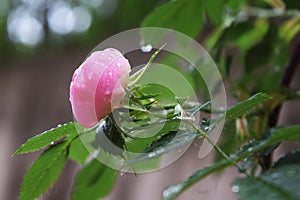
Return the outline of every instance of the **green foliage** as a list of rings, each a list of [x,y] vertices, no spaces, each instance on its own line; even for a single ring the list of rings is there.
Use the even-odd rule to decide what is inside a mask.
[[[274,168],[256,177],[249,177],[238,179],[235,182],[233,187],[238,194],[241,200],[260,200],[271,199],[292,200],[296,200],[300,199],[299,183],[300,175],[300,168],[299,163],[294,165],[286,165]]]
[[[173,150],[176,150],[188,143],[193,141],[198,135],[196,133],[186,132],[182,133],[184,132],[171,131],[171,132],[152,142],[149,146],[144,149],[143,153],[146,153],[138,156],[132,160],[129,164],[136,162],[138,162],[152,159],[160,156]]]
[[[230,108],[226,113],[226,119],[231,119],[244,116],[246,114],[250,111],[252,110],[261,103],[267,100],[271,99],[272,98],[268,95],[264,93],[259,93],[254,95],[248,99],[237,104]]]
[[[300,133],[299,135],[300,126],[295,127],[280,128],[275,131],[273,135],[266,139],[256,142],[250,143],[242,148],[234,155],[224,160],[221,160],[215,163],[208,167],[201,169],[195,173],[186,180],[177,184],[171,186],[164,190],[163,194],[163,198],[169,200],[174,199],[192,185],[196,183],[212,173],[233,165],[236,165],[236,163],[244,159],[255,153],[259,152],[272,145],[276,143],[288,140],[293,141],[300,141]],[[244,188],[249,186],[245,184]],[[298,133],[296,136],[292,134]],[[298,178],[294,179],[298,181]],[[286,169],[282,170],[285,171]]]
[[[269,61],[272,57],[274,47],[276,46],[276,42],[274,42],[276,38],[277,34],[276,26],[270,26],[269,30],[261,41],[252,47],[246,52],[245,59],[245,68],[248,72],[265,65],[269,63]]]
[[[76,138],[71,144],[69,150],[68,157],[73,160],[78,162],[79,163],[83,165],[85,164],[85,162],[90,154],[89,148],[88,150],[86,146],[84,146],[84,145],[81,139],[82,138]]]
[[[215,25],[221,25],[223,22],[224,13],[225,3],[224,5],[225,0],[216,0],[214,1],[205,1],[205,9],[207,13],[207,14],[211,20]]]
[[[204,15],[204,5],[203,0],[178,0],[176,1],[170,1],[158,7],[151,13],[145,18],[142,24],[142,27],[160,27],[172,29],[183,33],[191,37],[196,37],[199,33],[203,25]]]
[[[292,92],[294,98],[299,98],[295,91],[291,92],[287,84],[282,84],[283,78],[291,80],[298,61],[290,62],[289,45],[299,34],[300,27],[299,10],[299,1],[267,0],[262,1],[230,0],[205,1],[201,0],[182,0],[141,2],[137,0],[125,0],[120,3],[117,12],[121,20],[112,20],[124,29],[128,14],[135,19],[129,24],[133,27],[140,23],[142,27],[160,27],[173,29],[194,38],[204,34],[204,41],[217,65],[228,87],[228,91],[239,103],[226,110],[219,108],[211,109],[210,100],[202,75],[194,71],[189,71],[182,73],[205,102],[201,105],[190,102],[188,97],[175,94],[169,88],[149,83],[143,85],[141,80],[150,79],[165,71],[160,69],[148,77],[144,73],[149,67],[155,57],[163,48],[158,49],[152,56],[146,66],[131,76],[126,98],[130,104],[114,111],[108,118],[115,125],[102,135],[122,149],[137,153],[144,153],[129,160],[123,167],[135,169],[151,169],[158,164],[162,155],[180,148],[198,138],[206,138],[218,153],[218,159],[205,168],[198,170],[186,180],[172,185],[163,191],[163,199],[174,199],[190,187],[211,174],[229,167],[236,167],[243,176],[235,180],[232,191],[237,193],[241,200],[280,199],[295,200],[300,199],[299,186],[300,175],[299,151],[289,153],[274,163],[266,158],[283,142],[300,142],[300,125],[276,127],[272,121],[277,120],[276,112],[279,105],[289,99]],[[105,197],[113,188],[117,175],[116,171],[103,165],[95,159],[87,163],[88,156],[99,148],[97,138],[100,126],[88,130],[75,128],[75,123],[70,123],[45,132],[30,139],[17,150],[14,155],[32,152],[48,147],[34,163],[25,176],[21,189],[20,199],[36,199],[51,186],[59,175],[68,157],[84,166],[76,178],[71,199],[97,199]],[[164,53],[161,61],[179,72],[181,68],[180,62],[185,62],[180,56]],[[225,125],[220,146],[210,139],[210,134],[225,119]],[[152,39],[159,40],[164,34],[149,34],[142,32],[143,43],[155,46]],[[203,118],[195,124],[194,117],[199,111],[212,119]],[[139,136],[147,135],[157,128],[161,128],[155,134],[144,138]],[[127,157],[124,153],[114,155],[116,160]],[[179,83],[174,83],[184,93],[184,87]],[[143,5],[138,11],[133,5]],[[87,147],[82,143],[87,141],[92,145]],[[101,152],[110,153],[105,151],[100,145]],[[152,11],[149,7],[157,6]],[[259,167],[262,172],[258,175]],[[86,140],[79,136],[84,135]]]
[[[22,183],[21,187],[20,200],[30,200],[38,198],[42,194],[53,184],[62,171],[67,159],[66,150],[67,145],[68,147],[68,142],[62,142],[48,149],[40,155],[30,168],[26,174]]]
[[[153,130],[155,130],[156,127],[160,128],[161,127],[161,130],[159,131],[154,135],[150,137],[144,138],[136,138],[132,140],[128,141],[127,146],[128,150],[132,152],[139,152],[148,151],[149,145],[151,146],[152,143],[161,139],[160,137],[162,137],[164,138],[165,139],[169,137],[169,136],[163,137],[163,136],[166,135],[171,134],[171,136],[173,132],[177,132],[180,124],[180,121],[178,120],[170,120],[170,122],[167,122],[164,120],[160,121],[156,124],[151,125],[150,123],[150,127],[146,127],[138,132],[137,130],[136,133],[137,134],[141,134],[141,133]],[[160,125],[163,124],[163,127]],[[140,129],[139,127],[140,130],[143,126]]]
[[[284,156],[279,159],[279,160],[274,163],[273,167],[276,168],[280,166],[283,166],[287,164],[289,165],[292,164],[300,164],[300,150],[297,151],[288,153]]]
[[[116,180],[116,170],[110,168],[106,166],[101,163],[97,159],[93,159],[90,163],[85,166],[84,167],[78,174],[76,178],[75,184],[72,193],[72,199],[75,200],[89,199],[90,200],[97,200],[104,197],[112,190]]]
[[[78,132],[76,131],[75,127],[75,123],[71,122],[57,127],[44,132],[36,136],[29,139],[12,155],[22,154],[36,151],[41,149],[49,145],[53,145],[54,143],[55,142],[67,136]]]
[[[300,139],[300,125],[294,125],[296,126],[292,126],[281,128],[274,128],[272,131],[272,133],[269,138],[267,138],[269,144],[273,144],[284,141],[299,141]]]

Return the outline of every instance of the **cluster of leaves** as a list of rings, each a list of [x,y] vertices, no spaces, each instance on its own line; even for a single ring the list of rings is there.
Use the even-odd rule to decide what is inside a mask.
[[[283,102],[299,97],[299,93],[287,87],[290,83],[282,80],[292,79],[293,69],[298,62],[294,60],[293,65],[289,64],[294,58],[288,54],[288,46],[300,29],[300,14],[298,1],[268,0],[261,1],[231,0],[205,1],[201,0],[179,0],[175,1],[167,1],[156,8],[144,20],[141,26],[156,26],[174,29],[195,38],[200,34],[204,27],[208,27],[210,32],[205,40],[205,44],[214,58],[233,96],[240,102],[230,108],[211,123],[205,124],[206,127],[196,127],[191,125],[188,129],[183,129],[178,126],[178,122],[185,122],[181,112],[176,111],[180,108],[184,111],[185,117],[190,117],[197,112],[213,112],[209,106],[209,102],[202,105],[189,104],[185,99],[177,99],[173,95],[171,104],[163,104],[159,101],[162,95],[154,92],[161,89],[154,85],[143,85],[131,90],[133,94],[129,100],[130,105],[116,111],[123,122],[121,129],[108,129],[120,133],[109,138],[119,146],[134,152],[144,152],[148,154],[132,159],[129,164],[158,158],[163,154],[178,148],[196,138],[209,138],[209,134],[218,122],[226,120],[225,127],[220,146],[210,141],[216,150],[220,153],[213,164],[196,172],[185,181],[172,185],[164,190],[162,199],[173,199],[194,184],[211,174],[229,167],[237,167],[244,176],[235,180],[232,190],[243,200],[262,199],[285,199],[292,200],[300,199],[299,186],[299,173],[300,169],[299,156],[299,151],[289,153],[277,161],[272,163],[267,159],[280,143],[284,141],[300,141],[300,125],[281,127],[276,127],[276,111]],[[117,172],[94,159],[90,160],[92,149],[87,150],[80,138],[81,134],[95,134],[95,129],[81,131],[80,127],[75,123],[69,123],[31,138],[18,149],[15,155],[32,152],[48,147],[33,164],[27,173],[22,184],[20,200],[37,198],[53,184],[61,172],[68,158],[76,161],[83,165],[82,170],[78,173],[72,194],[72,199],[98,199],[103,197],[111,191],[115,183]],[[146,139],[136,138],[134,134],[148,126],[161,123],[168,124],[157,135]],[[199,75],[188,72],[195,86],[199,85]],[[125,120],[126,118],[134,119],[134,126]],[[232,62],[238,63],[239,68],[233,68]],[[240,76],[231,76],[234,71]],[[257,176],[258,168],[261,168],[261,173]],[[175,140],[175,135],[180,135]],[[195,87],[200,90],[204,88]]]
[[[232,96],[245,103],[252,102],[250,96],[258,92],[266,92],[273,98],[261,104],[258,109],[252,110],[250,105],[243,108],[249,112],[239,115],[239,106],[244,107],[243,103],[236,105],[237,115],[232,112],[232,118],[226,120],[226,127],[223,131],[220,147],[223,151],[212,166],[200,170],[184,182],[172,186],[166,189],[163,194],[164,199],[173,199],[191,185],[213,172],[238,164],[240,171],[245,174],[246,178],[237,179],[234,188],[240,199],[299,199],[299,193],[291,189],[299,186],[299,177],[294,176],[299,167],[299,161],[283,163],[298,153],[288,154],[281,159],[282,167],[272,163],[268,158],[281,141],[299,141],[299,126],[285,127],[276,127],[280,106],[283,102],[299,97],[296,91],[288,87],[295,69],[298,64],[299,44],[290,57],[289,44],[296,40],[300,29],[299,22],[299,2],[295,1],[274,0],[248,1],[244,0],[240,1],[226,0],[211,1],[193,0],[181,0],[179,1],[170,1],[159,7],[146,17],[142,24],[144,26],[157,26],[174,29],[195,38],[202,32],[209,32],[205,38],[204,43],[216,62],[225,80],[228,84]],[[255,177],[258,165],[262,168],[263,173]],[[201,84],[195,74],[194,85]],[[224,157],[224,153],[232,156]],[[226,113],[231,116],[230,111]],[[204,27],[209,29],[204,31]],[[236,66],[232,67],[234,62]]]
[[[116,179],[117,171],[102,164],[95,158],[87,162],[87,159],[93,151],[88,151],[83,145],[80,139],[80,134],[88,134],[91,132],[80,132],[76,123],[72,122],[58,127],[38,135],[30,139],[17,150],[14,155],[32,152],[48,147],[33,164],[27,173],[22,184],[21,189],[20,199],[34,199],[38,197],[52,185],[60,174],[68,158],[76,161],[80,163],[84,166],[77,176],[72,195],[72,199],[83,199],[81,198],[97,199],[101,198],[108,194],[112,189]],[[271,133],[267,138],[258,140],[250,143],[241,148],[234,154],[229,157],[220,160],[207,168],[201,169],[185,181],[171,186],[164,191],[163,195],[164,199],[173,199],[190,186],[213,172],[235,165],[241,161],[254,155],[258,155],[264,152],[266,148],[271,147],[283,141],[300,141],[300,126],[295,126],[284,128],[272,128]],[[204,132],[197,128],[194,132],[181,132],[177,129],[167,127],[163,129],[162,137],[147,138],[145,142],[131,138],[134,142],[131,150],[148,153],[151,153],[151,157],[145,155],[136,157],[130,164],[161,156],[163,154],[176,149],[198,137],[208,137],[209,132]],[[295,159],[299,152],[289,154],[274,164],[271,171],[266,172],[258,177],[251,176],[241,179],[236,179],[236,186],[240,188],[241,196],[247,196],[249,192],[253,195],[260,195],[250,192],[257,186],[249,188],[247,184],[257,181],[260,182],[262,177],[271,183],[265,183],[266,187],[270,184],[275,184],[271,195],[276,195],[281,196],[293,190],[287,187],[286,191],[281,191],[274,189],[283,182],[288,181],[292,183],[297,179],[297,172],[299,159]],[[243,116],[261,103],[270,99],[269,96],[263,93],[258,93],[252,97],[232,107],[218,119],[234,119]],[[272,177],[278,179],[278,173],[281,173],[280,180],[273,183]],[[196,106],[186,110],[196,110],[200,106]],[[205,110],[208,104],[200,107],[200,110]],[[176,140],[172,140],[176,134],[180,136]],[[142,111],[131,108],[134,113]],[[244,167],[243,172],[249,171]],[[130,141],[127,144],[130,149]],[[252,197],[257,199],[257,196]]]

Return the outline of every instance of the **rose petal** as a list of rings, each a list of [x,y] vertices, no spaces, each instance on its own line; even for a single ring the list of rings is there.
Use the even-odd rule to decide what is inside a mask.
[[[129,76],[130,66],[127,60],[118,50],[109,48],[103,51],[98,51],[91,54],[79,67],[74,73],[70,87],[70,99],[74,116],[77,122],[83,126],[88,128],[97,124],[100,120],[111,112],[115,108],[121,106],[120,102],[122,102],[125,94],[125,88],[127,84]]]

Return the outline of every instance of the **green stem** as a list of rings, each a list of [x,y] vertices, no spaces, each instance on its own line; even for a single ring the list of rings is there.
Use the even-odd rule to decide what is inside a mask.
[[[267,147],[271,144],[273,144],[268,141],[262,141],[261,143],[253,147],[246,150],[240,151],[237,155],[228,157],[230,158],[221,160],[208,167],[206,167],[197,171],[186,180],[182,182],[169,186],[168,188],[164,190],[163,195],[163,200],[173,200],[187,189],[207,176],[213,173],[234,165],[238,162],[247,157],[248,157],[253,154],[262,150]]]
[[[215,150],[223,156],[226,160],[231,162],[231,158],[214,142],[208,135],[209,132],[205,133],[199,128],[194,125],[193,123],[189,122],[188,121],[189,125],[190,125],[202,136],[213,146]],[[240,165],[237,164],[239,163],[234,163],[234,164],[239,170],[239,171],[244,173],[248,176],[247,170],[246,172]]]

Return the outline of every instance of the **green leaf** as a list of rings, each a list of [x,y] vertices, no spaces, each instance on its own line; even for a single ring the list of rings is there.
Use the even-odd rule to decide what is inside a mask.
[[[205,8],[208,15],[212,22],[216,25],[221,25],[223,21],[224,17],[224,11],[225,3],[224,1],[226,0],[216,0],[214,1],[205,1]]]
[[[268,143],[271,144],[275,144],[279,142],[286,141],[300,141],[300,125],[294,125],[296,126],[292,126],[281,128],[275,128],[270,131],[272,131],[271,135],[268,139]]]
[[[300,165],[286,165],[276,168],[274,168],[268,171],[257,177],[248,177],[235,180],[235,184],[232,189],[237,192],[240,199],[243,200],[264,200],[269,199],[292,200],[300,200],[300,189],[299,191],[300,184],[299,180],[300,180]]]
[[[296,151],[295,151],[287,153],[286,155],[282,157],[277,161],[274,163],[273,167],[275,168],[281,166],[283,166],[289,164],[298,164],[299,166],[300,162],[300,150]]]
[[[266,2],[271,6],[275,8],[277,8],[283,10],[285,9],[285,3],[281,0],[263,0]]]
[[[249,72],[259,67],[264,66],[269,63],[272,57],[273,59],[274,49],[275,45],[278,43],[277,32],[277,27],[273,26],[270,26],[269,30],[266,34],[263,39],[245,53],[245,70]]]
[[[210,174],[214,172],[216,172],[227,167],[231,165],[231,161],[225,160],[221,160],[208,167],[203,168],[196,172],[186,180],[182,182],[169,186],[168,188],[163,191],[163,200],[172,200],[174,199],[185,190],[192,185],[196,183],[204,178]]]
[[[158,157],[173,150],[175,150],[188,143],[188,142],[192,142],[198,135],[195,133],[188,132],[184,133],[182,132],[173,131],[171,132],[152,142],[152,143],[142,152],[146,154],[142,154],[133,159],[133,160],[129,161],[129,164],[136,162],[144,161]]]
[[[134,136],[133,134],[130,135],[138,138],[136,138],[127,142],[126,144],[128,151],[133,152],[140,153],[144,151],[152,142],[158,139],[158,138],[171,132],[178,131],[179,126],[180,124],[180,120],[175,119],[177,120],[171,119],[173,120],[166,120],[168,121],[163,120],[156,124],[145,126],[138,130],[137,128],[134,132]],[[139,135],[145,135],[157,130],[156,128],[160,128],[160,130],[154,135],[150,137],[140,138],[137,137]],[[163,127],[160,126],[163,125]]]
[[[62,125],[55,128],[51,129],[31,138],[26,141],[13,155],[14,156],[15,155],[27,153],[36,151],[41,149],[49,145],[51,145],[55,142],[71,134],[77,133],[74,122],[73,122]]]
[[[300,28],[300,17],[296,17],[288,20],[280,27],[280,34],[282,38],[288,43],[296,36],[298,32],[299,34]]]
[[[142,24],[143,27],[159,27],[172,29],[183,33],[191,37],[196,37],[199,33],[202,27],[204,18],[204,5],[203,0],[176,0],[174,1],[170,1],[158,7],[149,15],[145,18]]]
[[[265,101],[270,99],[272,98],[268,95],[264,93],[257,93],[248,99],[237,104],[230,108],[226,113],[226,119],[230,119],[239,117],[243,116],[249,112],[249,111],[253,110],[256,106]]]
[[[80,200],[84,199],[93,200],[97,200],[104,197],[111,192],[115,183],[116,179],[116,174],[117,176],[116,170],[110,168],[104,165],[96,159],[94,159],[79,172],[76,178],[75,184],[72,193],[72,199],[75,200]]]
[[[69,158],[75,161],[76,161],[81,164],[84,165],[86,160],[90,154],[90,151],[84,145],[81,139],[82,138],[78,138],[73,141],[72,142],[69,149],[69,155],[68,153]]]
[[[221,149],[228,155],[235,153],[238,147],[238,140],[236,132],[235,119],[232,119],[225,122],[223,130],[220,138],[218,144]],[[219,161],[219,160],[223,159],[222,155],[220,154],[215,154],[215,161]]]
[[[245,0],[238,0],[240,1],[234,0],[227,0],[227,5],[235,11],[237,11],[244,3],[245,5]]]
[[[273,132],[270,137],[260,141],[256,141],[248,144],[239,150],[236,156],[232,156],[227,160],[222,160],[217,162],[213,165],[209,167],[200,170],[186,180],[182,182],[171,186],[164,191],[163,196],[165,200],[170,200],[176,197],[189,187],[202,179],[211,173],[222,169],[232,165],[250,156],[255,153],[259,152],[270,146],[283,141],[300,141],[300,126],[294,126],[290,127],[273,129]],[[290,171],[286,169],[282,171]],[[276,198],[269,198],[274,199]],[[266,198],[264,199],[270,199]],[[289,170],[292,171],[294,170]]]
[[[69,142],[62,142],[48,149],[40,155],[30,168],[26,174],[22,183],[21,187],[20,200],[30,200],[38,198],[41,194],[45,192],[50,186],[52,186],[55,181],[62,171],[67,159],[66,148]]]

